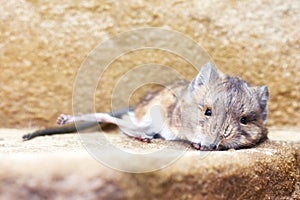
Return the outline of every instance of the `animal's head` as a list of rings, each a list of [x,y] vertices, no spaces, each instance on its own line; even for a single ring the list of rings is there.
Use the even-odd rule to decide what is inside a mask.
[[[268,89],[267,86],[253,87],[238,77],[227,76],[217,70],[212,63],[204,65],[198,75],[189,85],[189,95],[194,105],[194,109],[197,109],[196,124],[195,131],[201,134],[199,138],[201,145],[204,149],[221,149],[236,148],[234,149],[249,147],[253,146],[263,141],[267,138],[267,130],[265,126],[267,118],[267,104],[269,97]]]

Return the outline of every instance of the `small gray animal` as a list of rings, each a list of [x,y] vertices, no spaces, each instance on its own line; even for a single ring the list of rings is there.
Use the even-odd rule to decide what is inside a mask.
[[[126,135],[145,141],[149,141],[158,136],[166,140],[182,140],[190,142],[195,149],[204,150],[216,150],[245,148],[254,146],[266,140],[267,138],[267,130],[265,126],[267,118],[267,103],[269,98],[269,94],[267,86],[253,87],[239,77],[228,76],[217,70],[213,63],[206,63],[201,69],[198,75],[190,82],[181,80],[142,100],[134,109],[124,113],[115,114],[101,113],[89,114],[78,116],[64,115],[60,115],[57,120],[58,125],[73,123],[76,121],[99,122],[116,124]],[[62,127],[59,128],[40,130],[28,135],[24,135],[22,139],[27,140],[37,136],[56,134],[66,132],[75,132],[77,128],[65,129]],[[83,126],[90,126],[90,123]]]

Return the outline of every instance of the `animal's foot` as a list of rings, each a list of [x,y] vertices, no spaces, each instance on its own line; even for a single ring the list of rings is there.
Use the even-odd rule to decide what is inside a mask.
[[[135,139],[142,142],[149,143],[151,142],[151,139],[149,138],[142,138],[139,137],[135,138]]]
[[[151,143],[151,139],[149,138],[138,137],[136,136],[137,137],[132,136],[128,136],[136,140],[147,143]]]
[[[197,143],[191,143],[191,147],[192,147],[197,150],[201,150],[201,144]]]
[[[58,125],[63,125],[72,121],[72,116],[70,115],[61,114],[57,119],[57,121],[56,121]]]

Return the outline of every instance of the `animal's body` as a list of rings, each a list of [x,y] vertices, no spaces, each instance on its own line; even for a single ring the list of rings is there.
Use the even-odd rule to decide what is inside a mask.
[[[253,87],[239,77],[234,77],[226,75],[218,71],[212,63],[208,63],[202,67],[198,75],[190,82],[183,80],[179,81],[144,99],[131,111],[122,116],[103,113],[97,113],[78,116],[64,115],[59,116],[57,122],[60,125],[71,123],[78,121],[93,121],[116,124],[127,135],[144,140],[150,140],[158,135],[166,140],[184,140],[190,142],[194,148],[204,150],[216,150],[233,148],[235,149],[249,147],[256,145],[263,141],[267,138],[267,130],[265,126],[267,115],[267,104],[269,95],[267,86]],[[31,139],[30,134],[24,137],[24,139]]]

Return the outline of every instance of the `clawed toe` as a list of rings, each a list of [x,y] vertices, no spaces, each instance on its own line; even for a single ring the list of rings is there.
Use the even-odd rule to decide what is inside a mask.
[[[197,143],[191,143],[191,145],[194,149],[199,150],[201,149],[201,144]]]
[[[57,119],[57,121],[56,121],[58,125],[63,125],[68,121],[69,117],[68,115],[61,114]]]
[[[151,139],[149,138],[134,138],[137,140],[142,141],[140,142],[150,143],[151,141]]]
[[[140,137],[128,136],[136,140],[147,143],[151,143],[151,139],[150,138],[146,138]]]

